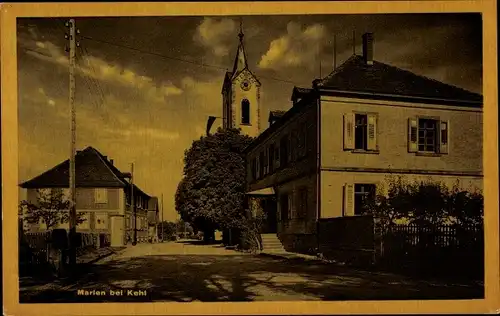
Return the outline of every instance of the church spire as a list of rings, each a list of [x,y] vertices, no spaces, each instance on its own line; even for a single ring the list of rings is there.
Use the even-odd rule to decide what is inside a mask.
[[[239,72],[248,67],[246,55],[244,48],[243,40],[244,36],[242,24],[242,18],[240,18],[240,30],[238,35],[239,39],[239,43],[234,64],[233,71],[233,75]]]

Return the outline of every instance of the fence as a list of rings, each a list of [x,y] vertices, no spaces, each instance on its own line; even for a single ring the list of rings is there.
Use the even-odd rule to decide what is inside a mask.
[[[376,261],[383,266],[393,269],[402,269],[419,274],[445,273],[476,277],[481,276],[484,270],[484,231],[482,225],[441,225],[430,227],[423,227],[416,224],[399,224],[390,226],[380,231],[376,238]]]
[[[374,248],[374,239],[373,218],[370,216],[353,216],[349,217],[345,217],[325,219],[320,219],[318,225],[319,251],[325,258],[329,259],[357,265],[371,264]]]
[[[27,233],[20,231],[19,238],[19,258],[20,274],[22,275],[41,268],[46,269],[52,266],[57,256],[54,248],[52,245],[52,231],[32,233]],[[110,235],[103,233],[81,233],[81,242],[77,250],[77,255],[81,255],[94,249],[110,246]]]

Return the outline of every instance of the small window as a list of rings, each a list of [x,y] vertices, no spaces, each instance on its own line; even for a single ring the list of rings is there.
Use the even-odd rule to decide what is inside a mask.
[[[95,191],[95,203],[100,204],[104,204],[108,203],[107,189],[105,188],[96,188]]]
[[[241,105],[242,112],[242,116],[241,123],[244,124],[250,124],[250,103],[247,99],[243,99]]]
[[[375,184],[355,184],[354,189],[355,189],[354,196],[354,215],[363,215],[366,211],[366,207],[375,199],[376,189]]]

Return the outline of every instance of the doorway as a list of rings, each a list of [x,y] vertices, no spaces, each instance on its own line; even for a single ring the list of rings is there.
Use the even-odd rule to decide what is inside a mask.
[[[277,200],[273,197],[266,197],[261,200],[262,209],[266,217],[263,223],[261,231],[263,233],[277,233]]]

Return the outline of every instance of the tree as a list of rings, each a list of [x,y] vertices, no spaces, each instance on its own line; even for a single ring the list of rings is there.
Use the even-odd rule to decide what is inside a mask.
[[[176,236],[176,224],[172,222],[166,221],[162,221],[164,222],[160,223],[160,229],[163,228],[163,230],[164,231],[160,232],[163,240],[175,240]]]
[[[215,229],[228,229],[242,226],[245,220],[244,208],[245,192],[245,182],[246,174],[244,149],[252,142],[253,138],[241,134],[239,129],[219,129],[215,134],[204,136],[193,142],[192,146],[185,152],[184,163],[184,176],[178,186],[175,201],[177,210],[183,220],[192,224],[195,228],[203,231],[205,241],[213,240]]]
[[[36,192],[37,193],[36,202],[32,203],[31,201],[25,200],[21,201],[19,205],[19,214],[29,223],[39,223],[42,218],[48,230],[55,228],[60,224],[69,222],[69,200],[65,198],[64,194],[62,189],[37,189]],[[79,212],[77,215],[77,224],[84,222],[83,213]]]

